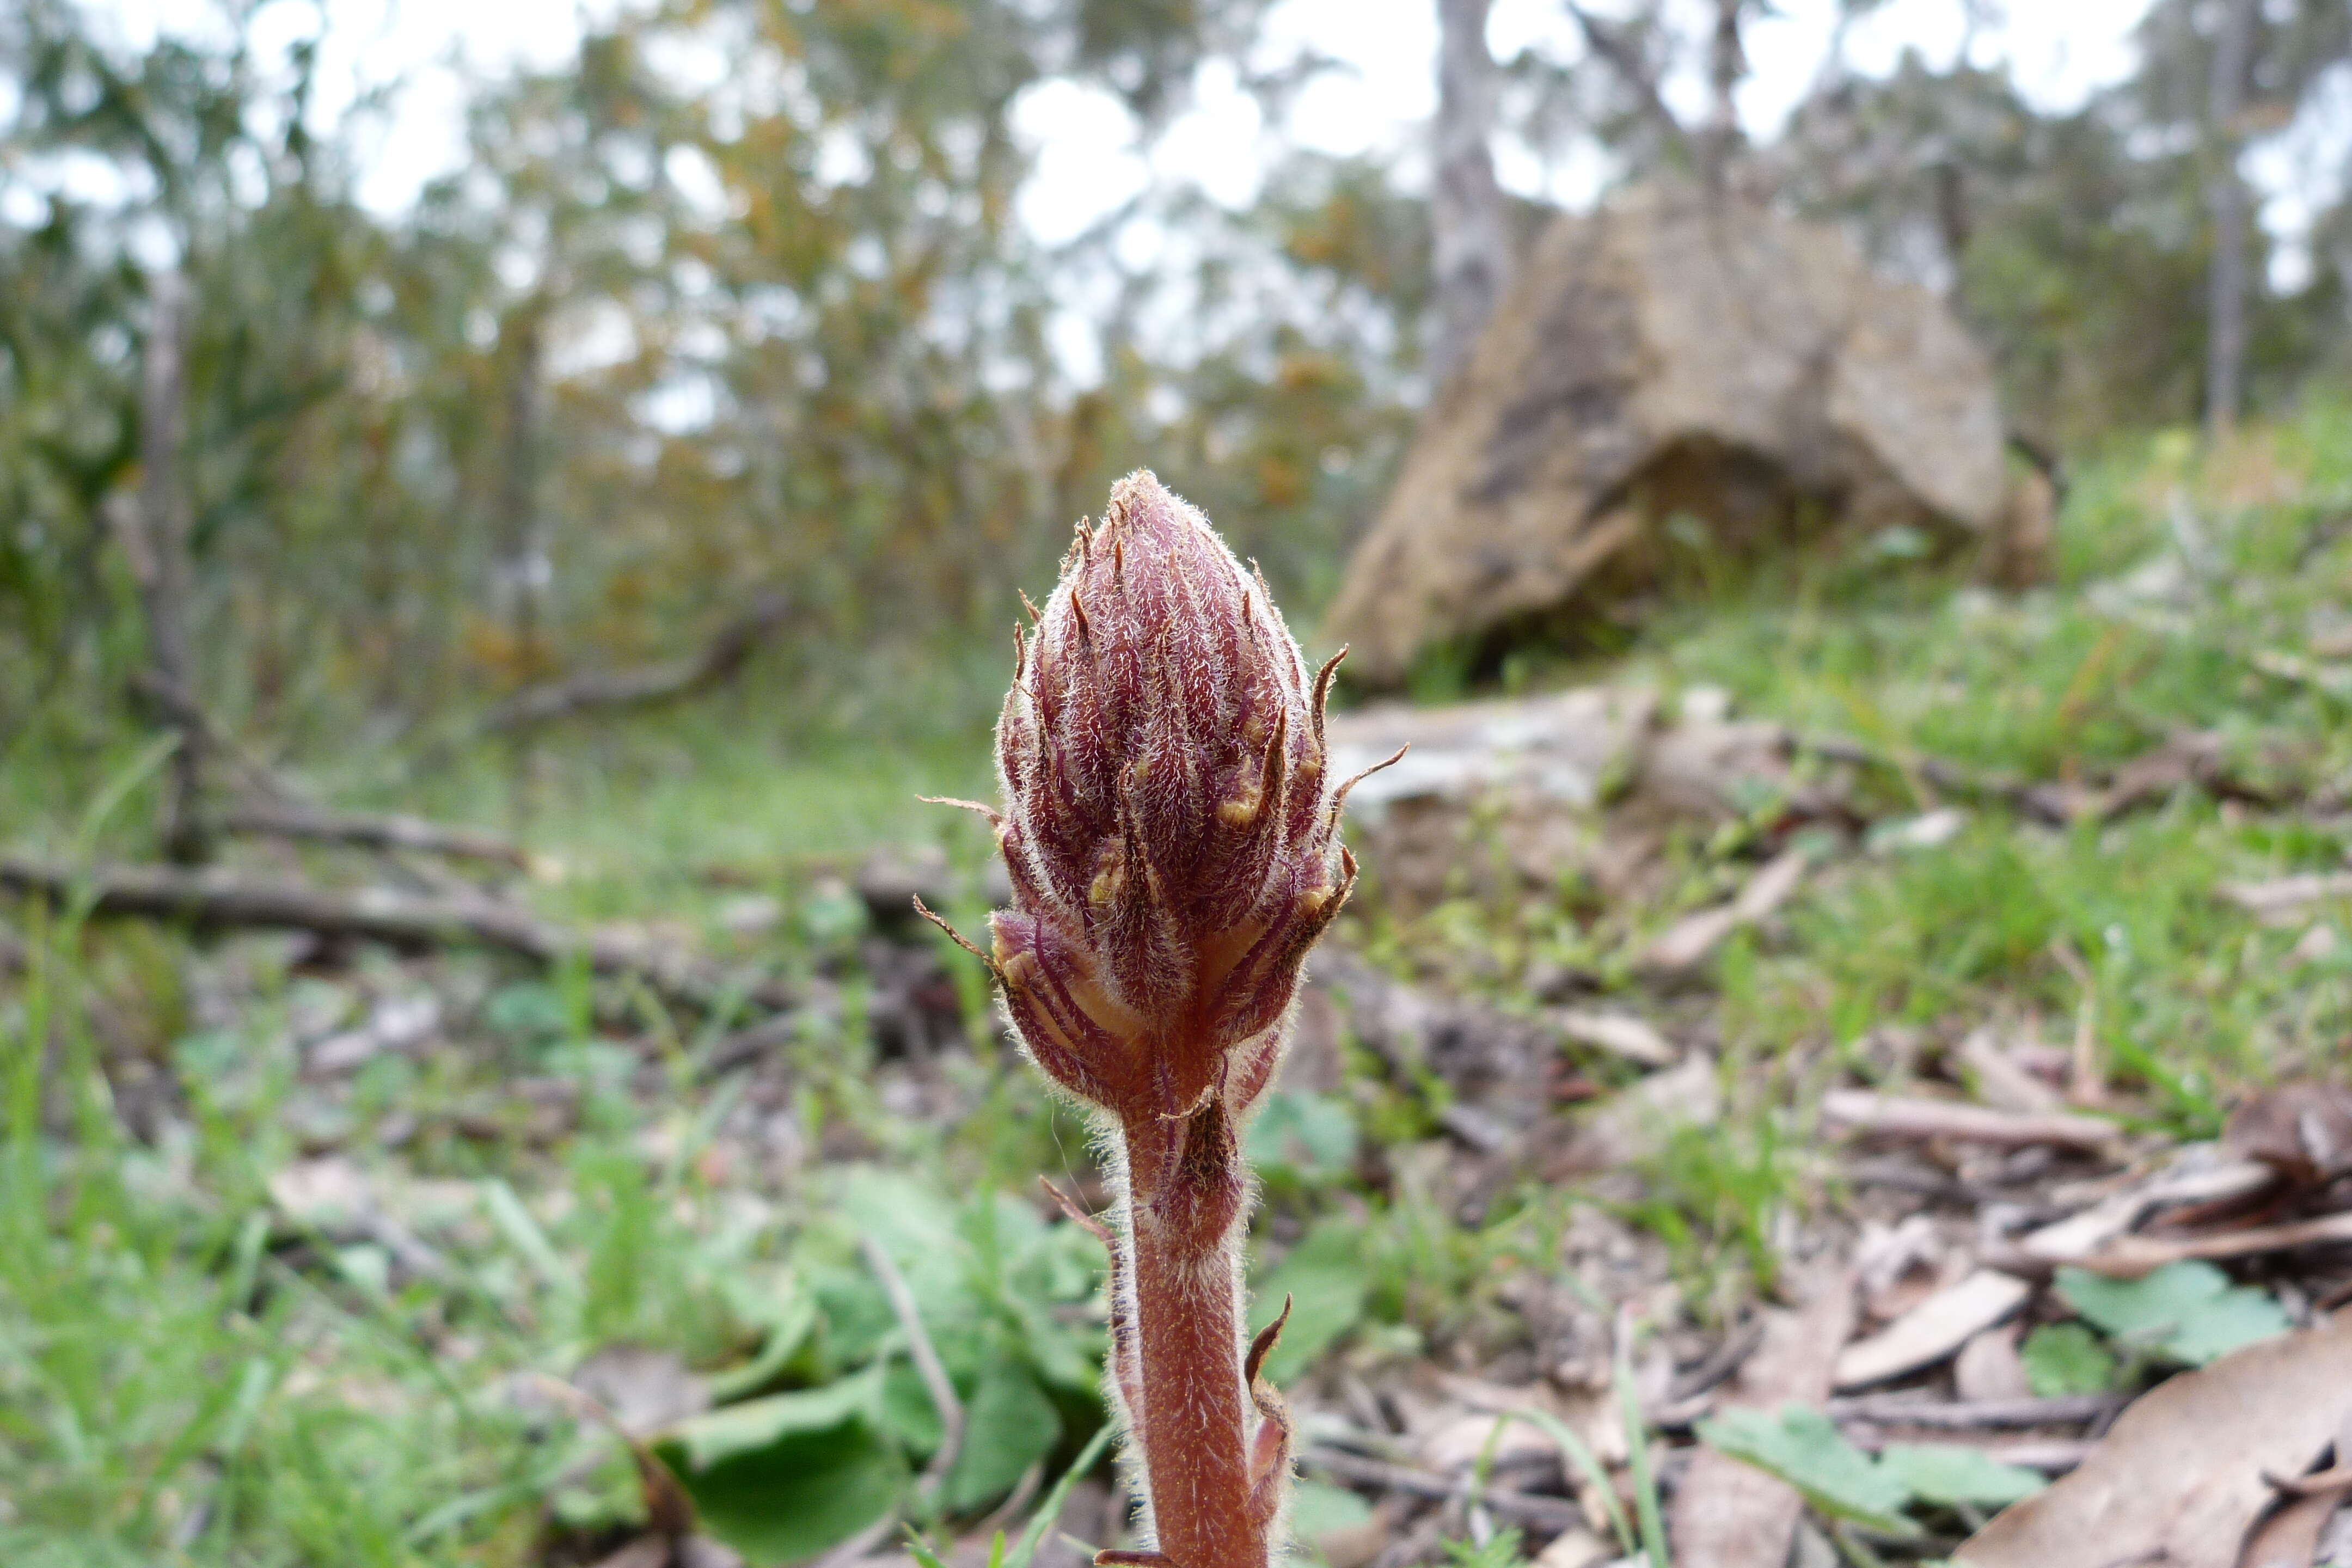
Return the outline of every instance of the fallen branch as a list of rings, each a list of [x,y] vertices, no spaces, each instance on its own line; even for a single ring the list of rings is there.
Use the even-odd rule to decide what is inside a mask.
[[[528,852],[482,832],[433,824],[417,818],[338,813],[315,805],[299,786],[287,779],[215,721],[188,690],[148,672],[132,677],[132,688],[184,731],[198,738],[212,757],[226,762],[244,777],[248,798],[211,827],[234,834],[348,842],[392,855],[395,869],[431,894],[464,897],[475,891],[471,885],[428,865],[402,863],[395,857],[412,851],[499,861],[527,869]]]
[[[2267,881],[2223,883],[2216,889],[2219,896],[2261,919],[2284,921],[2294,919],[2308,905],[2352,897],[2352,871],[2330,873],[2307,873],[2287,876]]]
[[[859,1237],[860,1251],[877,1278],[908,1342],[908,1350],[942,1425],[942,1437],[924,1472],[921,1484],[926,1493],[936,1498],[959,1457],[964,1437],[966,1412],[952,1385],[919,1314],[912,1290],[885,1247],[871,1234]]]
[[[494,706],[479,723],[482,733],[499,733],[529,728],[597,709],[638,706],[688,697],[728,682],[740,673],[752,654],[784,621],[792,606],[781,595],[768,595],[726,624],[699,653],[690,658],[630,669],[584,674],[524,689]]]
[[[2050,1474],[2063,1474],[2080,1467],[2095,1445],[2087,1439],[2021,1438],[2000,1443],[1979,1444],[1913,1444],[1908,1446],[1979,1454],[1993,1462]],[[1857,1447],[1873,1454],[1905,1438],[1872,1430],[1857,1429],[1846,1434]]]
[[[1836,1090],[1825,1096],[1822,1106],[1826,1119],[1864,1133],[1920,1139],[1942,1138],[2008,1147],[2052,1145],[2095,1152],[2111,1152],[2122,1140],[2122,1131],[2115,1123],[2094,1117],[2066,1114],[2029,1114],[1997,1110],[1979,1106],[1940,1100],[1891,1097],[1865,1091]]]
[[[2352,1211],[2305,1220],[2199,1237],[2167,1238],[2133,1235],[2118,1237],[2098,1251],[2082,1259],[2081,1268],[2116,1278],[2137,1278],[2174,1262],[2238,1258],[2321,1245],[2352,1244]]]
[[[1979,1430],[2082,1424],[2104,1418],[2128,1402],[2127,1396],[2114,1393],[2051,1397],[1969,1401],[1928,1401],[1908,1394],[1855,1395],[1830,1400],[1825,1412],[1832,1420],[1866,1422],[1881,1426],[1947,1430]]]
[[[1301,1455],[1300,1465],[1351,1485],[1374,1487],[1441,1500],[1469,1496],[1470,1478],[1454,1479],[1318,1446]],[[1481,1492],[1479,1500],[1496,1517],[1555,1531],[1584,1523],[1582,1509],[1570,1500],[1491,1489]]]
[[[425,897],[377,889],[335,891],[289,880],[256,879],[221,868],[185,868],[157,865],[100,866],[81,873],[62,864],[24,857],[0,857],[0,889],[63,904],[86,897],[92,916],[184,920],[200,926],[302,930],[327,937],[360,938],[408,947],[471,943],[496,948],[545,965],[583,956],[596,973],[637,977],[665,999],[704,1010],[725,990],[719,976],[678,955],[649,952],[632,941],[546,923],[517,906],[486,898]],[[745,994],[760,1005],[782,1008],[797,1004],[797,994],[775,983],[762,983]]]
[[[250,802],[230,808],[220,825],[231,834],[345,844],[368,849],[408,851],[500,864],[518,869],[528,869],[531,858],[519,844],[480,830],[446,825],[402,814],[376,815],[327,811],[282,803]]]

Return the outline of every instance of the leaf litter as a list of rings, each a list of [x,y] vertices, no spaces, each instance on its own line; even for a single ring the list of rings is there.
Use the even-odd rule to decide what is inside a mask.
[[[1886,1026],[1817,1080],[1827,1114],[1783,1163],[1805,1191],[1742,1188],[1756,1114],[1728,1087],[1719,1021],[1696,974],[1729,946],[1770,940],[1808,889],[1844,875],[1843,854],[1928,854],[1968,828],[1869,836],[1873,807],[1850,780],[1813,777],[1798,738],[1742,733],[1708,753],[1753,758],[1777,795],[1745,816],[1713,778],[1716,819],[1767,822],[1704,897],[1674,890],[1638,818],[1667,816],[1639,763],[1600,758],[1592,808],[1651,847],[1612,863],[1604,831],[1570,847],[1627,910],[1614,954],[1543,979],[1524,1008],[1381,953],[1376,925],[1318,964],[1291,1062],[1253,1142],[1270,1192],[1251,1327],[1296,1303],[1267,1371],[1292,1400],[1307,1480],[1292,1519],[1304,1549],[1337,1568],[1405,1568],[1507,1531],[1541,1568],[1640,1560],[1700,1568],[1780,1568],[1820,1541],[1954,1553],[1960,1563],[2146,1562],[2310,1566],[2344,1528],[2338,1470],[2352,1398],[2343,1323],[2352,1091],[2306,1079],[2245,1100],[2214,1142],[2175,1142],[2111,1085],[2091,1115],[2069,1068],[2012,1019],[1958,1021],[1937,1038]],[[599,1525],[610,1565],[906,1561],[892,1526],[915,1524],[951,1565],[1071,1568],[1128,1528],[1094,1398],[1103,1317],[1092,1240],[1041,1202],[954,1200],[875,1165],[884,1148],[835,1124],[815,1138],[793,1112],[842,1026],[835,1005],[720,1032],[693,1047],[719,1082],[695,1118],[661,1127],[647,1152],[727,1191],[823,1193],[835,1221],[888,1248],[974,1433],[929,1501],[920,1481],[941,1445],[940,1414],[909,1357],[911,1334],[845,1233],[805,1247],[810,1265],[732,1293],[730,1348],[689,1358],[583,1315],[602,1281],[562,1192],[411,1174],[401,1151],[508,1137],[541,1150],[594,1122],[601,1096],[660,1105],[677,1083],[642,1047],[579,1047],[583,1007],[553,986],[488,986],[465,965],[414,957],[375,974],[309,1040],[295,1121],[324,1130],[267,1184],[268,1253],[389,1292],[485,1289],[510,1312],[572,1313],[567,1381],[638,1468],[637,1525]],[[869,933],[880,1060],[869,1092],[919,1126],[947,1129],[973,1110],[988,1050],[936,945]],[[369,1077],[461,1049],[469,1033],[503,1033],[562,1066],[477,1100],[419,1103],[378,1124],[391,1157],[363,1161],[345,1127]],[[1576,1194],[1546,1245],[1458,1258],[1518,1184]],[[1636,751],[1681,724],[1648,700],[1612,705],[1613,745]],[[1397,790],[1372,837],[1435,832],[1426,798]],[[1099,1208],[1101,1173],[1075,1161],[1084,1206]],[[550,1542],[575,1540],[550,1503]]]

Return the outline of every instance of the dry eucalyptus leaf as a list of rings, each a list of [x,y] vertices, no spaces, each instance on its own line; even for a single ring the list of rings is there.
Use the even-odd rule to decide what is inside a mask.
[[[1958,1352],[1973,1336],[2005,1321],[2030,1299],[2032,1288],[2016,1277],[1990,1269],[1979,1269],[1925,1300],[1880,1332],[1845,1347],[1836,1363],[1835,1384],[1841,1392],[1880,1383],[1941,1362]]]
[[[1670,1531],[1675,1562],[1717,1568],[1783,1568],[1803,1506],[1797,1491],[1785,1482],[1713,1447],[1699,1448],[1673,1500]],[[1726,1405],[1776,1410],[1790,1403],[1818,1406],[1828,1394],[1836,1356],[1853,1325],[1854,1286],[1850,1270],[1821,1267],[1811,1274],[1801,1310],[1768,1310],[1763,1342],[1738,1371]]]
[[[2317,1558],[2322,1533],[2344,1500],[2343,1492],[2326,1491],[2287,1500],[2252,1530],[2236,1568],[2312,1568]]]
[[[2080,1468],[2044,1492],[2004,1510],[1953,1556],[1958,1568],[2234,1568],[2249,1528],[2274,1495],[2265,1475],[2302,1475],[2331,1443],[2352,1405],[2352,1314],[2339,1314],[2322,1327],[2263,1342],[2169,1380],[2129,1408]]]
[[[2268,1165],[2296,1188],[2315,1188],[2352,1172],[2352,1086],[2305,1082],[2286,1085],[2257,1096],[2232,1110],[2222,1143],[2232,1154]]]
[[[2019,1348],[2021,1336],[2017,1323],[1979,1331],[1969,1339],[1953,1362],[1954,1394],[1959,1400],[1979,1402],[2017,1400],[2031,1397],[2033,1394]]]

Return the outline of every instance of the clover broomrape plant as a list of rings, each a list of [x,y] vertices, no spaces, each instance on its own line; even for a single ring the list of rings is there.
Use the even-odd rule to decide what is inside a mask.
[[[1051,1081],[1098,1110],[1118,1198],[1110,1226],[1094,1226],[1110,1251],[1110,1392],[1126,1423],[1128,1468],[1144,1502],[1145,1552],[1106,1552],[1097,1561],[1208,1568],[1266,1568],[1288,1487],[1291,1428],[1278,1394],[1256,1375],[1281,1321],[1244,1349],[1240,1242],[1253,1192],[1237,1134],[1276,1073],[1305,955],[1349,897],[1357,868],[1336,832],[1346,784],[1328,780],[1322,716],[1338,658],[1311,678],[1260,576],[1244,570],[1202,515],[1140,471],[1114,487],[1100,528],[1080,524],[1056,590],[1028,637],[1016,630],[1015,672],[996,734],[1004,811],[957,801],[991,817],[1011,877],[1011,906],[992,919],[989,963],[1025,1050]]]

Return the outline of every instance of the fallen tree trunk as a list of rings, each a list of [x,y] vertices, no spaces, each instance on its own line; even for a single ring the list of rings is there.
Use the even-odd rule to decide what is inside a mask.
[[[695,657],[633,669],[585,674],[527,688],[498,704],[484,717],[480,727],[483,733],[499,733],[525,729],[600,708],[636,706],[687,697],[728,682],[740,673],[752,653],[783,622],[792,606],[780,594],[763,596],[725,626],[705,648]]]
[[[405,948],[475,944],[499,949],[545,965],[583,955],[595,973],[636,977],[666,1000],[707,1010],[729,989],[722,976],[683,955],[652,951],[635,942],[548,923],[517,906],[487,898],[419,896],[381,889],[327,889],[291,880],[258,879],[223,869],[148,865],[100,866],[81,873],[61,863],[31,858],[0,856],[0,889],[63,904],[86,897],[92,916],[183,920],[197,926],[300,930],[327,937],[362,938]],[[798,994],[778,982],[760,982],[740,993],[754,1004],[780,1009],[797,1005]]]
[[[220,825],[231,834],[345,844],[368,849],[408,851],[495,863],[523,870],[530,867],[529,852],[513,842],[480,830],[446,825],[402,814],[378,815],[337,812],[281,803],[248,802],[230,808]]]

